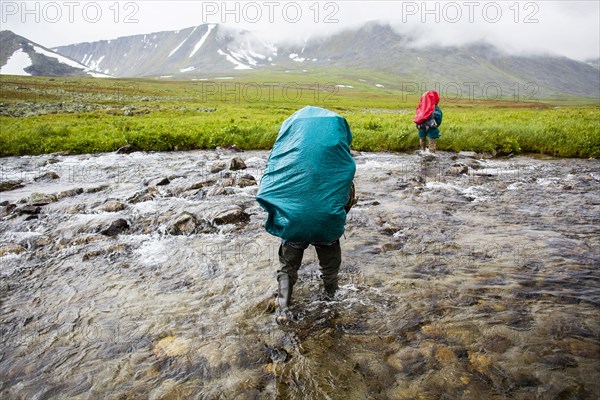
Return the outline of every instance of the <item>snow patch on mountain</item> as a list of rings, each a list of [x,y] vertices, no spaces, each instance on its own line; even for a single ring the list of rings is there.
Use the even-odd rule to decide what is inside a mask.
[[[72,60],[59,54],[46,50],[38,46],[32,46],[36,52],[45,56],[56,59],[59,62],[65,64],[74,68],[83,69],[83,71],[95,77],[108,77],[108,70],[105,70],[105,73],[99,73],[94,71],[95,68],[90,68],[85,65],[74,60]]]
[[[6,64],[0,68],[0,74],[19,75],[23,75],[28,76],[32,75],[25,71],[25,67],[26,68],[32,65],[32,61],[29,55],[20,48],[13,53],[8,59]]]
[[[173,49],[167,57],[168,58],[172,56],[189,38],[196,30],[198,27],[196,26],[192,31],[191,33],[187,35],[185,39],[176,47]],[[175,33],[179,33],[179,31],[178,31]]]
[[[87,70],[86,66],[80,63],[65,57],[56,53],[51,52],[43,49],[43,48],[37,46],[33,46],[34,50],[38,53],[45,55],[45,56],[57,59],[60,62],[68,65],[75,68],[82,68]]]
[[[216,52],[220,55],[225,56],[228,61],[236,65],[233,69],[240,70],[244,70],[251,69],[253,68],[247,65],[246,65],[239,61],[231,55],[224,52],[220,49]]]
[[[202,46],[203,45],[213,29],[216,27],[216,24],[209,24],[208,27],[207,32],[206,32],[195,46],[193,50],[189,56],[191,58]]]
[[[90,55],[90,61],[89,59],[87,64],[86,62],[87,67],[91,69],[92,70],[100,70],[100,68],[99,68],[102,61],[105,57],[104,55],[102,56],[97,60],[96,61],[92,60],[91,61],[92,56]]]
[[[300,56],[296,53],[291,53],[290,55],[289,53],[289,58],[293,60],[293,61],[300,62],[304,62],[306,59],[307,58],[299,57]]]

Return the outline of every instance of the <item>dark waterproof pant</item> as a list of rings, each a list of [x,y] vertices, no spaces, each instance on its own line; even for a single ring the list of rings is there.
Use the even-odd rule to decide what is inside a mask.
[[[310,243],[315,247],[319,261],[323,277],[324,285],[326,290],[331,289],[336,290],[338,282],[338,275],[341,263],[341,249],[339,239],[331,243]],[[309,243],[299,243],[283,241],[280,246],[279,251],[279,258],[281,269],[277,271],[277,277],[279,281],[283,277],[288,276],[293,286],[298,278],[298,271],[301,265],[304,251],[309,245]]]

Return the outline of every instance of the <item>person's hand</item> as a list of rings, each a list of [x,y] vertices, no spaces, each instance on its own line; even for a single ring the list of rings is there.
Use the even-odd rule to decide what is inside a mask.
[[[427,131],[430,129],[434,129],[438,126],[436,121],[433,118],[428,120],[425,123],[425,130]]]

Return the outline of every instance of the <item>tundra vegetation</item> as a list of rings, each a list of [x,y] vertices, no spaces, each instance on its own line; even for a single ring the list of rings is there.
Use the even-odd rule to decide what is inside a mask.
[[[401,92],[401,84],[388,77],[378,77],[387,84],[380,85],[359,81],[350,85],[331,82],[353,82],[342,75],[273,73],[245,78],[202,80],[60,78],[1,76],[0,83],[0,156],[31,155],[64,151],[72,154],[110,152],[128,144],[137,150],[160,151],[207,149],[230,145],[245,149],[269,149],[275,141],[281,123],[293,112],[307,105],[319,106],[333,110],[347,118],[354,136],[353,149],[360,151],[411,151],[418,148],[418,139],[412,118],[420,95]],[[600,104],[597,99],[557,97],[545,99],[512,95],[493,99],[443,92],[440,105],[444,113],[441,138],[438,142],[438,150],[483,152],[499,155],[534,153],[565,157],[600,157]]]

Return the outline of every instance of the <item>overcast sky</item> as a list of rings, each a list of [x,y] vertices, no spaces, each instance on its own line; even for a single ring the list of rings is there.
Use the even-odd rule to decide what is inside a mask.
[[[167,30],[176,30],[205,23],[222,23],[255,31],[273,41],[284,40],[303,40],[308,37],[328,34],[376,20],[389,23],[398,32],[418,37],[420,44],[460,45],[469,42],[486,41],[512,53],[545,53],[558,54],[581,60],[600,57],[600,4],[599,0],[581,1],[427,1],[252,1],[83,1],[47,1],[25,2],[0,0],[1,26],[47,47]]]

